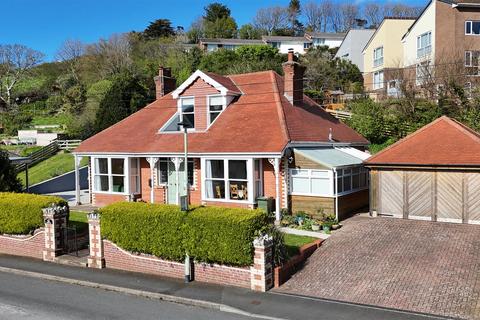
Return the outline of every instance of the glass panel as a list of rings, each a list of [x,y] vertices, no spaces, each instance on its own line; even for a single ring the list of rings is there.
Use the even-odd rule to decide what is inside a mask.
[[[322,195],[331,193],[330,192],[330,180],[328,179],[320,179],[312,178],[311,181],[311,193],[314,194],[322,194]]]
[[[217,180],[207,180],[206,183],[206,188],[207,198],[214,199],[225,199],[225,183],[222,179],[221,181]]]
[[[194,114],[183,114],[183,122],[185,123],[185,127],[189,128],[193,128],[195,127],[195,123]]]
[[[95,176],[95,190],[98,191],[109,191],[109,181],[108,176],[97,176],[99,175]]]
[[[139,191],[139,176],[131,176],[130,181],[130,193],[138,193]]]
[[[206,177],[209,178],[214,178],[223,179],[224,177],[224,161],[222,160],[207,160],[207,166]]]
[[[308,176],[308,170],[302,169],[292,169],[291,172],[292,176]]]
[[[212,107],[215,107],[220,106],[220,111],[223,105],[223,97],[217,96],[214,97],[209,97],[210,110],[212,110]]]
[[[362,172],[360,175],[360,180],[359,184],[361,188],[365,187],[366,185],[366,177],[367,173],[366,172]]]
[[[122,176],[113,176],[112,179],[113,184],[112,187],[113,187],[112,191],[115,192],[124,192],[124,177]]]
[[[248,200],[247,183],[246,181],[230,181],[230,199],[233,200]]]
[[[247,167],[246,160],[229,160],[229,179],[247,179]]]
[[[324,171],[312,170],[311,172],[311,176],[313,177],[326,178],[328,179],[329,177],[329,173],[328,171]]]
[[[188,163],[187,169],[188,181],[188,182],[191,187],[194,183],[194,161],[189,160]]]
[[[191,106],[193,107],[194,104],[194,98],[183,98],[182,101],[182,106]],[[192,110],[194,109],[192,107]]]
[[[220,113],[218,112],[211,112],[210,115],[210,123],[211,123],[217,118]]]
[[[292,180],[292,192],[297,193],[310,193],[309,178],[305,178],[293,177]]]
[[[97,158],[95,164],[95,173],[104,174],[108,174],[108,159],[106,158]]]
[[[471,34],[471,23],[470,21],[466,21],[466,28],[465,26],[466,30],[466,34]]]
[[[360,170],[361,169],[357,167],[352,169],[352,174],[358,174]]]
[[[184,113],[193,113],[194,111],[194,106],[192,105],[183,105],[183,109],[182,109]]]
[[[158,181],[159,183],[164,184],[168,182],[168,160],[160,160],[159,162]]]
[[[352,189],[358,189],[360,185],[359,186],[360,181],[359,176],[358,174],[352,176]]]
[[[343,179],[343,192],[350,191],[351,189],[351,176],[344,176]]]
[[[479,35],[480,33],[480,21],[473,21],[472,24],[472,34]]]
[[[343,178],[341,177],[337,177],[337,184],[336,189],[337,187],[337,192],[339,193],[343,192]]]
[[[260,160],[254,160],[254,164],[255,170],[254,174],[255,180],[260,180]]]
[[[138,159],[136,158],[132,158],[134,159],[130,159],[130,174],[133,175],[137,175],[139,174],[138,169]]]
[[[111,164],[112,166],[111,171],[112,169],[112,174],[123,175],[124,173],[124,159],[111,159]]]

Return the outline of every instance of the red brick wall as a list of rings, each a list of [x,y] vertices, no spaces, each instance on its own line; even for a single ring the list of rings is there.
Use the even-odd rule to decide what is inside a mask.
[[[117,202],[126,201],[126,195],[110,194],[96,193],[92,193],[92,204],[96,206],[101,207]]]
[[[144,273],[175,278],[184,278],[184,264],[181,263],[163,260],[153,256],[142,254],[135,255],[122,250],[110,241],[104,240],[104,249],[105,263],[107,268],[119,269],[127,271]],[[250,288],[250,272],[249,268],[240,268],[216,265],[202,264],[195,263],[194,270],[195,280],[201,282],[215,283],[220,284]]]
[[[276,198],[276,178],[274,173],[274,169],[273,165],[269,163],[268,159],[263,159],[263,174],[264,192],[264,196]],[[283,160],[281,161],[280,170],[281,175],[280,182],[280,204],[281,208],[283,207],[284,199],[284,184],[284,179],[285,175],[281,173],[283,173]]]
[[[219,94],[219,91],[210,85],[200,78],[199,78],[183,92],[180,97],[184,97],[195,96],[195,130],[206,130],[208,124],[207,121],[207,101],[206,96],[208,95]]]
[[[43,228],[40,228],[35,231],[33,236],[22,236],[0,235],[0,253],[12,255],[23,256],[41,259],[43,258],[43,251],[45,247],[45,232]]]

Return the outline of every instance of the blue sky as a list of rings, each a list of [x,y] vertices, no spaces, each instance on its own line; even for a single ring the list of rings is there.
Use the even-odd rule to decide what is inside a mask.
[[[47,60],[51,60],[54,56],[57,49],[64,40],[69,38],[81,40],[88,43],[117,32],[125,32],[133,30],[142,31],[149,22],[159,18],[169,18],[174,26],[181,25],[187,29],[193,19],[202,15],[204,6],[213,1],[195,0],[55,0],[1,0],[3,10],[8,9],[8,13],[1,16],[0,23],[0,44],[20,43],[41,51],[47,55]],[[232,10],[232,14],[239,25],[250,21],[258,8],[274,5],[288,5],[288,0],[277,1],[273,0],[219,0]],[[405,0],[401,2],[417,5],[424,5],[425,0]]]

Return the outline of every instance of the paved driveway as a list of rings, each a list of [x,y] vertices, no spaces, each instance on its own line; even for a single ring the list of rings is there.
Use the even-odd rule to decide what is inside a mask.
[[[462,318],[480,319],[480,306],[478,302],[480,295],[480,226],[429,222],[387,218],[354,217],[346,221],[343,228],[330,237],[309,259],[303,269],[277,290],[283,292],[385,307]]]

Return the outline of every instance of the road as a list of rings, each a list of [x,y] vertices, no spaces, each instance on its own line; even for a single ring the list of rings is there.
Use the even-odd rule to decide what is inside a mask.
[[[207,319],[211,320],[220,319],[249,319],[238,315],[177,304],[133,296],[91,288],[19,276],[0,272],[0,319],[31,320],[52,320],[67,319],[71,320],[84,319],[159,319],[163,320],[172,319]]]

